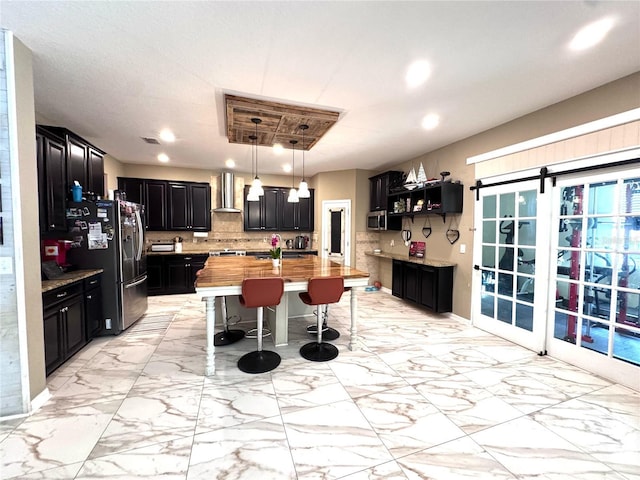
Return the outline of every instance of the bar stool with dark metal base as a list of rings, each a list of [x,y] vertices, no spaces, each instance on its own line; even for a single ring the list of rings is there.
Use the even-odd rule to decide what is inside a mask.
[[[329,312],[329,305],[324,305],[323,313],[322,330],[322,339],[328,341],[335,340],[340,337],[340,332],[337,330],[327,325],[327,321]],[[317,335],[317,327],[316,323],[311,325],[307,326],[306,330],[308,334]],[[345,287],[344,292],[350,291],[352,287]]]
[[[244,338],[245,334],[244,330],[234,329],[229,329],[226,305],[226,297],[222,296],[221,299],[221,311],[224,330],[214,335],[214,346],[223,346],[232,344]],[[203,273],[203,269],[196,271],[196,279],[200,277]]]
[[[235,343],[245,337],[245,332],[240,329],[229,329],[229,323],[228,325],[229,318],[227,314],[226,303],[226,297],[222,296],[221,299],[221,314],[222,314],[224,330],[214,335],[214,346],[223,346]]]
[[[280,364],[281,360],[280,356],[275,352],[262,350],[262,344],[263,340],[262,336],[263,324],[264,307],[279,304],[284,291],[284,282],[282,277],[264,277],[260,278],[248,278],[243,280],[242,287],[242,293],[239,299],[241,304],[247,308],[257,308],[257,350],[246,354],[238,360],[238,368],[245,373],[264,373],[273,370]]]
[[[344,290],[344,282],[343,277],[335,276],[337,277],[314,277],[309,280],[308,285],[307,292],[302,292],[298,295],[304,304],[317,306],[317,324],[316,329],[317,341],[304,345],[300,350],[301,356],[307,360],[320,362],[332,360],[338,356],[338,348],[329,343],[323,342],[322,315],[322,306],[338,302],[340,299]]]

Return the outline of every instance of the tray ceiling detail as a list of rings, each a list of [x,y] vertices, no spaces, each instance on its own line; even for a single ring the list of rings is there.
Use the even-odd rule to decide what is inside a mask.
[[[281,144],[284,148],[290,148],[290,140],[294,139],[298,141],[297,149],[302,149],[302,131],[300,125],[305,124],[309,126],[305,133],[305,150],[310,150],[327,132],[339,119],[340,112],[304,106],[300,106],[226,94],[225,101],[227,136],[230,143],[251,144],[255,143],[249,137],[255,134],[255,124],[251,122],[251,118],[258,118],[262,120],[258,127],[258,145],[265,146],[272,146],[277,143]]]

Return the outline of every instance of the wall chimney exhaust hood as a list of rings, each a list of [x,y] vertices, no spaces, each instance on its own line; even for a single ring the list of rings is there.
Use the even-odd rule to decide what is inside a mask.
[[[223,172],[220,177],[220,181],[218,186],[220,202],[220,207],[213,210],[215,212],[240,213],[241,209],[234,208],[234,175],[230,172]]]

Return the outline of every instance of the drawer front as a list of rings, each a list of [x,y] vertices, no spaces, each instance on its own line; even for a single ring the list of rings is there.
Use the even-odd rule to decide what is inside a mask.
[[[84,279],[84,289],[87,290],[100,287],[101,285],[102,275],[98,275]]]
[[[83,289],[83,282],[76,282],[74,283],[54,290],[43,294],[43,307],[48,308],[57,303],[62,302],[69,298],[82,293]]]

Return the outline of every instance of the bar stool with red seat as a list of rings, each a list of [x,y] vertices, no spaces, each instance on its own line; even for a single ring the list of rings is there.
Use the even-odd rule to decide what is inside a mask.
[[[328,341],[335,340],[340,337],[340,332],[334,328],[328,326],[327,321],[329,314],[329,305],[325,305],[323,310],[322,333],[322,339]],[[313,324],[308,326],[306,330],[309,334],[313,335],[317,335],[317,324]],[[351,287],[344,287],[344,292],[351,292]]]
[[[316,331],[317,341],[306,344],[300,349],[301,356],[307,360],[320,362],[332,360],[338,356],[338,349],[334,345],[322,341],[322,306],[332,303],[337,303],[340,299],[344,290],[344,281],[343,277],[337,276],[331,277],[314,277],[309,280],[307,291],[299,293],[299,297],[304,304],[317,306],[317,324]]]
[[[260,278],[247,278],[242,281],[242,293],[239,299],[241,304],[247,308],[257,308],[257,350],[246,354],[238,360],[238,368],[245,373],[264,373],[274,369],[281,363],[281,357],[275,352],[262,350],[263,335],[262,337],[264,307],[271,306],[279,304],[284,291],[284,281],[282,277],[262,277]]]

